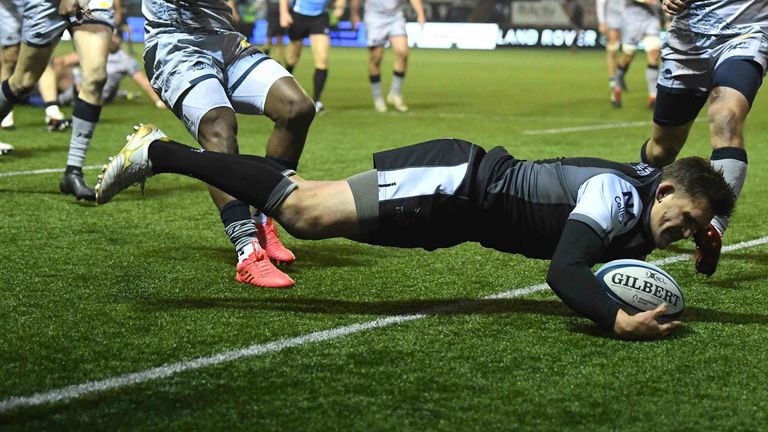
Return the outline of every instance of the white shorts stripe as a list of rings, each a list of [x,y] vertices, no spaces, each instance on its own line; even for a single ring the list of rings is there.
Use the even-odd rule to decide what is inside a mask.
[[[387,171],[378,171],[379,195],[379,201],[406,198],[416,196],[440,194],[449,195],[455,192],[465,178],[468,164],[463,164],[451,167],[442,166],[409,168]]]

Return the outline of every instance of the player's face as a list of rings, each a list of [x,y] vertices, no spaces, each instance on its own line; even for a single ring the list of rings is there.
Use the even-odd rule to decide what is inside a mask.
[[[657,248],[664,249],[670,244],[682,239],[688,239],[697,232],[705,228],[713,216],[708,201],[703,198],[695,199],[681,193],[668,193],[657,198],[651,211],[650,218],[651,230]]]

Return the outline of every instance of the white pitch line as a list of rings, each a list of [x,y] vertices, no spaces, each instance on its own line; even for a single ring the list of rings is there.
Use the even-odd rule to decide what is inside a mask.
[[[45,169],[41,169],[22,171],[16,171],[6,172],[0,173],[0,177],[9,177],[27,175],[43,174],[52,173],[62,173],[66,170],[62,168],[49,168]],[[102,168],[98,165],[93,165],[91,166],[85,166],[81,168],[84,170],[88,170]]]
[[[420,313],[385,317],[362,323],[349,325],[311,333],[293,338],[279,340],[262,344],[256,344],[245,348],[227,351],[214,355],[166,365],[138,372],[126,374],[110,378],[73,385],[27,396],[16,396],[0,401],[0,413],[4,413],[20,407],[30,407],[77,398],[93,393],[120,388],[170,376],[182,372],[199,369],[232,361],[276,352],[310,343],[320,342],[346,336],[368,330],[376,329],[424,318],[444,312],[458,309],[472,301],[449,304]],[[513,298],[548,289],[548,284],[539,284],[482,297],[480,300],[508,298]],[[757,239],[723,247],[724,252],[753,247],[768,243],[768,236]],[[687,253],[653,261],[655,265],[669,264],[690,258]]]
[[[637,121],[635,122],[626,122],[602,124],[560,128],[556,128],[537,130],[527,130],[522,132],[523,135],[542,135],[590,131],[612,129],[627,128],[652,125],[652,121]],[[694,123],[707,120],[704,118],[694,120]]]
[[[593,125],[573,127],[559,128],[536,130],[529,130],[523,131],[523,135],[539,135],[554,134],[589,131],[610,129],[627,128],[631,127],[648,126],[653,123],[649,121],[639,121],[637,122],[627,122],[604,124]]]

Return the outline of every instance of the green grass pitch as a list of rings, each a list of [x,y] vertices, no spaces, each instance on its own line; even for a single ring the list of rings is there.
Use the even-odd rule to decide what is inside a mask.
[[[725,252],[718,273],[711,279],[696,275],[688,258],[664,266],[684,288],[688,305],[682,328],[666,340],[639,343],[614,340],[569,310],[548,290],[502,298],[488,296],[543,283],[548,262],[502,254],[471,244],[435,252],[378,248],[342,240],[308,242],[282,235],[299,259],[287,271],[298,283],[289,290],[262,290],[234,282],[234,253],[203,183],[170,174],[149,179],[143,197],[137,187],[127,190],[105,207],[79,203],[58,193],[59,173],[28,173],[65,166],[69,135],[46,133],[40,108],[17,107],[15,132],[0,131],[0,141],[14,144],[16,152],[0,159],[0,408],[0,430],[317,430],[764,430],[768,425],[768,338],[767,245],[756,245]],[[504,50],[489,52],[412,50],[404,91],[412,112],[376,114],[370,99],[366,49],[332,49],[324,99],[328,111],[314,120],[299,169],[306,179],[339,179],[370,168],[372,152],[444,136],[463,138],[489,148],[502,144],[520,159],[583,155],[634,161],[651,128],[641,57],[630,69],[623,110],[610,108],[603,52]],[[768,100],[765,88],[755,102],[745,130],[751,170],[725,243],[733,245],[768,236],[766,223]],[[105,107],[85,164],[100,165],[121,147],[134,122],[155,122],[174,139],[191,144],[193,140],[170,112],[156,110],[146,96],[138,102],[120,101]],[[272,125],[267,118],[239,117],[239,141],[243,153],[261,154]],[[705,112],[694,127],[682,155],[710,155]],[[295,74],[311,93],[312,55],[306,50]],[[653,260],[690,254],[693,244],[684,242],[649,258]],[[386,52],[383,89],[389,88],[392,53]],[[90,168],[85,175],[92,186],[98,171]],[[456,219],[456,230],[474,221]],[[229,352],[237,359],[214,357]]]

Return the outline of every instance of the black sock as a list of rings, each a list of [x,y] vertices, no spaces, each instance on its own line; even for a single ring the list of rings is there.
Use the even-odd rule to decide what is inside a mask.
[[[328,74],[328,69],[317,69],[316,67],[314,74],[313,80],[314,88],[314,100],[319,102]]]
[[[295,67],[295,65],[286,64],[285,67],[288,72],[292,74],[293,71]]]
[[[148,150],[153,173],[177,173],[198,179],[216,188],[269,214],[287,197],[297,186],[282,174],[283,168],[279,164],[255,155],[237,155],[205,151],[175,142],[153,141]]]

